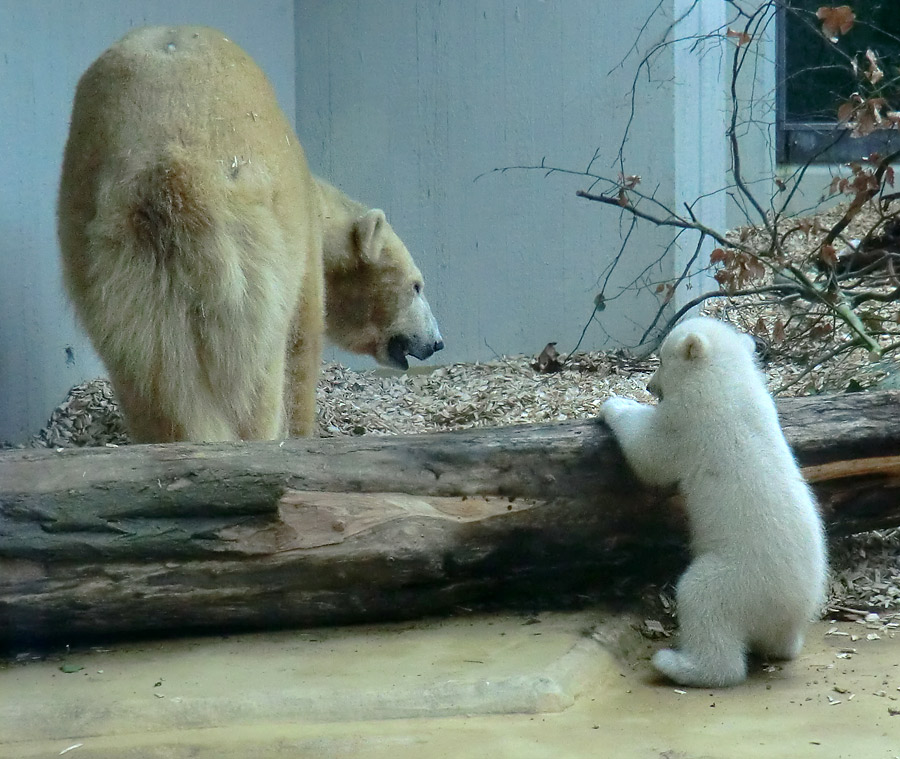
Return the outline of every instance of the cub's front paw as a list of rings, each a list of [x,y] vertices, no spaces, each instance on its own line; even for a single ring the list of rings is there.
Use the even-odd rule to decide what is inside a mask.
[[[634,400],[615,396],[611,397],[601,405],[600,418],[608,424],[612,423],[616,419],[624,414],[628,413],[632,410],[641,406],[641,404]]]

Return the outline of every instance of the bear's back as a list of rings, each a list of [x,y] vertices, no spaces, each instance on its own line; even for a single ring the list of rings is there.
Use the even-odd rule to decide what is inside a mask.
[[[142,164],[172,142],[187,148],[194,156],[217,161],[265,161],[270,173],[298,160],[305,171],[305,159],[265,74],[241,48],[216,30],[203,27],[147,27],[133,31],[101,55],[81,78],[76,92],[69,140],[95,155],[100,152],[108,156],[126,152],[131,162]]]

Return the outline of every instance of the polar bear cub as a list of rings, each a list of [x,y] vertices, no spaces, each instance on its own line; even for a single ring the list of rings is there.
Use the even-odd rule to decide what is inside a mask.
[[[677,484],[684,497],[690,525],[693,561],[678,582],[676,595],[680,630],[680,648],[660,650],[652,659],[657,671],[683,685],[709,687],[735,685],[746,678],[748,651],[773,659],[794,659],[801,650],[805,628],[823,602],[827,569],[823,527],[816,505],[782,433],[774,405],[755,360],[753,340],[721,322],[703,317],[689,319],[673,329],[660,348],[660,366],[647,386],[660,400],[656,408],[613,396],[602,406],[602,417],[613,431],[631,467],[644,482],[659,486]]]

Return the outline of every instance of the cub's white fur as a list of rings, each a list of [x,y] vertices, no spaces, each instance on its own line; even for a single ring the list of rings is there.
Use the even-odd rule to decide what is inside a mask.
[[[695,317],[674,328],[660,349],[660,366],[647,387],[661,399],[656,408],[615,397],[603,404],[602,417],[612,429],[635,473],[650,485],[679,484],[689,516],[693,561],[676,586],[681,648],[658,651],[652,661],[657,670],[679,684],[694,686],[728,686],[745,680],[747,651],[772,659],[793,659],[801,650],[805,628],[822,604],[827,570],[823,527],[814,501],[783,436],[774,405],[755,361],[752,339],[715,320]]]

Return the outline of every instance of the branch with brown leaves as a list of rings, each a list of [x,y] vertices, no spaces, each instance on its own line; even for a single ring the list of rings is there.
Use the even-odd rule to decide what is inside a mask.
[[[891,80],[883,73],[890,68],[875,50],[849,51],[844,37],[858,21],[850,6],[821,6],[815,13],[782,0],[757,3],[728,0],[731,17],[728,23],[705,34],[678,35],[678,25],[699,7],[695,1],[676,21],[666,21],[662,37],[638,60],[630,94],[632,106],[615,159],[620,173],[615,179],[598,174],[594,168],[603,157],[598,147],[583,171],[546,165],[510,167],[578,177],[588,181],[575,195],[614,210],[627,220],[619,249],[613,253],[601,274],[588,327],[599,322],[595,316],[624,294],[642,290],[655,294],[658,306],[642,325],[641,352],[651,351],[680,317],[701,304],[728,300],[730,313],[745,312],[750,331],[764,332],[775,350],[805,354],[812,366],[820,360],[834,361],[860,350],[877,357],[895,350],[900,334],[900,206],[895,205],[893,161],[900,159],[900,150],[886,155],[873,154],[851,164],[825,188],[825,197],[845,196],[845,205],[838,213],[798,216],[790,211],[813,160],[775,177],[750,179],[744,174],[743,139],[746,125],[753,122],[754,101],[742,94],[742,79],[756,60],[760,41],[782,12],[827,38],[839,62],[857,78],[858,88],[837,108],[836,119],[844,128],[835,135],[833,143],[883,130],[900,128],[900,113],[891,106],[900,96],[900,77]],[[712,44],[727,52],[728,102],[725,136],[731,159],[729,182],[703,197],[724,192],[744,213],[748,225],[738,230],[723,229],[699,216],[699,198],[679,209],[660,199],[656,189],[643,190],[648,178],[629,171],[626,155],[639,97],[640,72],[648,72],[661,52],[678,44],[704,56]],[[672,239],[661,255],[624,284],[613,275],[629,252],[633,231],[642,224],[673,230]],[[657,275],[676,246],[693,247],[688,263],[664,280]],[[707,275],[720,286],[675,306],[699,273]],[[637,41],[620,64],[620,68],[638,49]],[[640,29],[639,41],[649,28],[653,14]],[[770,314],[768,325],[759,310],[764,305]],[[709,254],[708,241],[716,241]]]

